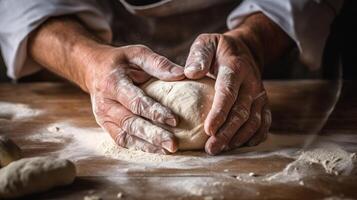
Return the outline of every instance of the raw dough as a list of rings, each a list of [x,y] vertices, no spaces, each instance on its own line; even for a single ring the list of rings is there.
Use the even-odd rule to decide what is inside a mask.
[[[21,150],[12,140],[7,137],[3,135],[1,135],[0,138],[0,167],[3,167],[7,165],[11,162],[17,160],[21,158]]]
[[[60,159],[49,157],[35,157],[33,158],[27,158],[12,162],[8,165],[0,170],[0,199],[5,198],[14,198],[22,196],[29,194],[40,192],[48,190],[56,186],[60,186],[65,185],[72,183],[75,177],[76,173],[75,167],[73,163],[67,160]]]
[[[209,110],[210,110],[214,94],[214,80],[209,78],[205,78],[200,80],[188,80],[172,82],[168,82],[157,80],[152,81],[142,86],[142,89],[150,96],[159,102],[168,107],[176,114],[180,117],[178,126],[174,128],[163,125],[159,125],[174,133],[179,140],[179,150],[191,150],[204,149],[204,145],[208,138],[204,131],[203,124]]]

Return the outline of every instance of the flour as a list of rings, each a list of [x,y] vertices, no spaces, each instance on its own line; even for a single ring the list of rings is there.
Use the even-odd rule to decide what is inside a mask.
[[[303,178],[314,175],[321,174],[321,170],[319,170],[319,167],[322,167],[326,173],[336,175],[349,175],[355,167],[356,158],[354,153],[349,153],[344,150],[339,146],[331,143],[323,143],[313,148],[303,151],[296,159],[296,160],[287,165],[282,172],[279,172],[270,176],[265,179],[266,181],[283,182],[287,182],[296,181],[300,182]]]
[[[31,107],[25,104],[16,103],[12,103],[0,101],[0,125],[2,122],[11,121],[17,121],[22,120],[33,117],[37,116],[43,113],[43,111],[38,109],[31,108]]]
[[[100,128],[83,128],[77,127],[69,122],[62,122],[51,124],[44,128],[36,131],[36,133],[26,137],[26,139],[32,141],[23,147],[24,149],[33,147],[43,142],[57,144],[65,144],[65,148],[46,153],[63,159],[78,160],[88,158],[95,156],[103,156],[112,159],[120,160],[128,163],[129,164],[128,168],[148,167],[173,168],[191,168],[194,166],[198,166],[214,164],[218,162],[234,160],[240,158],[255,158],[268,157],[273,155],[277,155],[287,157],[291,157],[295,153],[295,148],[286,148],[281,151],[276,148],[271,146],[275,136],[272,136],[271,139],[264,143],[253,153],[254,147],[241,148],[227,153],[223,156],[208,156],[204,151],[189,151],[179,152],[169,155],[165,155],[153,154],[140,151],[130,150],[120,147],[114,143],[111,137]],[[284,137],[277,141],[286,145],[286,138]],[[300,140],[294,139],[294,145]]]
[[[333,175],[347,175],[351,174],[355,167],[357,160],[354,153],[349,153],[336,144],[330,143],[320,143],[315,146],[310,148],[303,151],[299,151],[296,156],[294,161],[290,163],[280,172],[264,175],[266,176],[251,176],[252,172],[247,174],[243,173],[237,175],[236,179],[243,182],[252,183],[258,183],[262,184],[271,183],[281,183],[294,182],[299,185],[305,185],[303,180],[307,177],[314,176],[325,173]]]
[[[36,133],[29,136],[26,139],[33,141],[33,145],[43,142],[48,142],[66,144],[63,149],[53,151],[48,154],[64,159],[69,159],[75,161],[88,158],[95,156],[101,156],[127,163],[126,168],[114,169],[107,169],[122,172],[160,168],[181,169],[193,169],[198,167],[215,165],[217,163],[230,161],[245,158],[261,158],[273,156],[279,156],[294,159],[294,161],[290,163],[280,172],[264,175],[260,175],[252,176],[255,172],[236,174],[234,180],[243,182],[254,183],[267,183],[296,182],[297,184],[305,178],[309,176],[323,173],[348,175],[354,169],[356,158],[355,154],[348,152],[336,144],[332,144],[334,136],[318,137],[317,140],[322,142],[310,149],[300,150],[309,136],[305,135],[287,135],[269,134],[268,139],[263,143],[255,147],[247,147],[241,148],[231,151],[219,156],[208,156],[204,151],[186,151],[168,155],[163,155],[147,153],[139,151],[125,149],[116,145],[109,135],[100,128],[83,128],[77,127],[68,122],[61,122],[52,124]],[[338,142],[345,144],[341,137],[338,137]],[[351,140],[352,136],[348,137],[348,140],[357,141],[357,140]],[[227,169],[227,174],[232,174]],[[24,149],[32,147],[24,146]]]
[[[310,162],[322,165],[326,172],[330,174],[334,174],[337,175],[341,174],[346,175],[350,174],[354,166],[355,154],[347,152],[340,147],[334,144],[325,144],[310,150],[304,151],[298,159],[299,160],[307,162]]]

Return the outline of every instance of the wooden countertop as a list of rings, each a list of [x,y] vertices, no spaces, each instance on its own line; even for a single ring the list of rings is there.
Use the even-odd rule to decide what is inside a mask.
[[[266,184],[236,180],[234,176],[238,173],[245,173],[254,172],[262,175],[282,170],[292,159],[276,156],[251,159],[243,158],[221,162],[207,166],[203,165],[182,169],[153,169],[143,168],[139,170],[106,171],[107,168],[123,168],[127,166],[124,162],[99,156],[93,156],[76,161],[78,177],[72,185],[55,189],[45,193],[32,196],[33,199],[82,199],[87,195],[96,195],[104,199],[117,199],[118,192],[123,192],[123,199],[322,199],[326,197],[340,197],[357,198],[357,175],[337,176],[322,174],[316,177],[307,177],[304,185],[283,183]],[[329,113],[334,101],[337,87],[335,82],[303,80],[297,81],[266,81],[265,83],[270,99],[273,116],[273,123],[271,132],[282,134],[298,133],[302,134],[313,133],[323,127],[319,134],[344,133],[354,133],[357,127],[357,82],[352,81],[344,83],[340,99],[326,124],[324,117]],[[31,143],[26,140],[26,136],[30,135],[50,124],[63,120],[68,120],[80,127],[88,128],[97,126],[92,114],[88,95],[82,92],[77,88],[67,83],[27,83],[25,84],[0,84],[0,102],[6,102],[26,104],[34,109],[44,110],[45,112],[33,118],[18,121],[11,115],[0,116],[0,118],[6,118],[7,122],[0,123],[0,133],[8,133],[23,150],[26,157],[48,154],[50,151],[61,150],[63,146],[58,146],[48,143]],[[203,192],[197,189],[204,188]]]

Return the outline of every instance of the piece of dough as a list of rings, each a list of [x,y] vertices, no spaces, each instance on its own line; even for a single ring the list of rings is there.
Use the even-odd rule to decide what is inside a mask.
[[[21,150],[12,140],[7,137],[3,135],[1,135],[0,138],[0,167],[3,167],[7,165],[11,162],[17,160],[21,158]]]
[[[50,189],[56,186],[60,186],[65,185],[72,183],[75,177],[76,173],[75,167],[73,163],[67,160],[60,159],[49,157],[36,157],[32,158],[26,158],[15,161],[0,170],[0,199],[5,198],[14,198],[23,196],[29,194],[45,191]]]
[[[150,96],[162,104],[166,106],[179,116],[179,122],[178,126],[174,128],[163,125],[159,125],[169,130],[179,139],[179,150],[193,150],[204,149],[204,145],[208,138],[204,131],[203,123],[211,107],[214,94],[214,80],[209,78],[205,78],[200,80],[187,80],[171,82],[168,82],[157,80],[152,81],[142,86],[142,89]]]

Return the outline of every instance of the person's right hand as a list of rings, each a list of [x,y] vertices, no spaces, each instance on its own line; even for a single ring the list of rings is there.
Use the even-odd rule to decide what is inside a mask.
[[[173,134],[149,121],[175,126],[177,125],[178,120],[171,110],[157,102],[148,96],[136,85],[147,81],[152,77],[168,81],[180,80],[184,78],[184,72],[183,68],[173,63],[166,58],[155,53],[146,46],[138,45],[133,45],[116,48],[106,47],[98,50],[89,56],[92,69],[88,73],[85,80],[91,99],[94,115],[98,124],[109,133],[116,143],[120,146],[128,148],[141,150],[147,152],[164,154],[177,151],[178,144]]]

